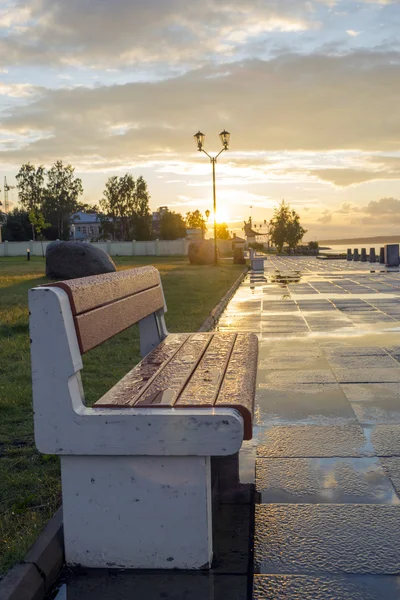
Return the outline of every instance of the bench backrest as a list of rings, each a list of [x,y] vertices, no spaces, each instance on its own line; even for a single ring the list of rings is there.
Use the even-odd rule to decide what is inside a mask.
[[[148,266],[133,269],[58,282],[50,285],[64,290],[69,298],[80,350],[82,354],[97,346],[108,339],[159,310],[164,308],[165,302],[159,274],[155,267]]]

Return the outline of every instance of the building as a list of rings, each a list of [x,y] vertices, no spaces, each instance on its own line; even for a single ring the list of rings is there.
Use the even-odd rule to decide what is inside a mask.
[[[87,213],[80,211],[71,216],[71,220],[70,239],[78,241],[89,241],[98,240],[101,234],[101,223],[99,215],[96,213]]]
[[[163,214],[168,211],[168,207],[166,206],[160,206],[157,211],[152,213],[152,229],[153,235],[157,238],[159,238],[160,234],[161,220]]]
[[[186,231],[186,239],[190,241],[200,241],[204,239],[204,232],[199,228],[187,228]]]
[[[244,225],[243,229],[246,237],[246,242],[248,247],[250,244],[254,244],[257,241],[255,237],[259,235],[254,229],[253,231],[251,218],[250,217],[249,222],[245,222]]]

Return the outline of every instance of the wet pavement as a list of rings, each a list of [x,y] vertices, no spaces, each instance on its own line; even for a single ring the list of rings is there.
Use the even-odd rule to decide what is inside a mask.
[[[234,497],[223,500],[214,518],[216,560],[212,570],[204,573],[65,572],[58,600],[159,599],[246,600],[250,598],[284,600],[398,600],[400,594],[400,269],[385,269],[381,264],[300,258],[271,257],[266,261],[264,273],[248,274],[221,317],[217,328],[222,331],[257,332],[260,342],[254,439],[244,443],[239,458],[241,484],[254,483],[258,494],[254,516],[250,501]]]
[[[382,265],[310,258],[276,258],[266,260],[264,274],[250,274],[228,306],[219,323],[219,330],[256,331],[259,335],[260,349],[256,404],[256,429],[254,441],[245,443],[241,458],[242,476],[248,480],[252,471],[259,499],[255,511],[253,599],[328,600],[394,600],[400,598],[400,392],[400,269],[385,269]]]

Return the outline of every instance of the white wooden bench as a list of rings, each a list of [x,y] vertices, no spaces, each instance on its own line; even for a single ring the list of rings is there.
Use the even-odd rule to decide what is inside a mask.
[[[32,289],[29,293],[30,326],[35,436],[38,451],[61,456],[65,552],[67,564],[90,567],[196,569],[210,567],[212,559],[212,523],[210,457],[234,455],[240,449],[243,439],[251,439],[258,346],[256,335],[225,333],[168,334],[164,323],[165,301],[158,271],[151,266],[62,282]],[[141,355],[146,357],[91,408],[85,405],[80,375],[83,354],[135,323],[139,323]]]

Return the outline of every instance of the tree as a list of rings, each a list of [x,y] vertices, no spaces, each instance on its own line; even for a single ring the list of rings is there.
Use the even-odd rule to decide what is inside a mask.
[[[29,212],[20,208],[15,208],[10,212],[9,212],[2,230],[2,236],[4,241],[26,241],[31,238],[32,228],[29,218]]]
[[[181,214],[171,211],[167,209],[163,213],[160,220],[160,235],[161,239],[168,240],[173,240],[187,237],[186,236],[186,225],[184,220]]]
[[[30,163],[22,165],[16,177],[19,200],[22,206],[29,212],[34,208],[41,209],[44,198],[45,188],[44,182],[45,170],[43,166],[36,167]]]
[[[278,208],[275,208],[274,215],[269,224],[270,237],[273,243],[277,248],[279,252],[281,252],[285,243],[289,246],[289,249],[294,249],[304,236],[307,231],[301,226],[299,215],[293,210],[291,210],[289,206],[283,199]]]
[[[202,238],[204,238],[204,235],[207,230],[207,226],[206,221],[200,211],[198,209],[191,212],[186,213],[186,227],[193,229],[200,229],[202,233]]]
[[[50,223],[46,223],[43,215],[38,209],[34,208],[29,212],[29,222],[31,223],[33,234],[37,233],[36,234],[39,238],[41,242],[42,251],[42,255],[44,258],[43,237],[43,231],[52,225]],[[34,240],[34,235],[33,238]]]
[[[136,181],[131,174],[126,174],[121,177],[113,176],[107,180],[104,192],[104,196],[100,202],[100,206],[104,213],[101,219],[102,221],[103,236],[108,237],[110,234],[114,239],[118,239],[126,241],[134,239],[139,240],[151,239],[151,215],[149,207],[149,195],[146,182],[141,175]]]
[[[231,236],[226,223],[217,223],[217,229],[216,236],[217,234],[217,239],[226,240],[230,240]]]
[[[70,165],[64,165],[62,161],[58,160],[48,172],[48,183],[42,208],[45,218],[49,221],[51,225],[56,227],[59,239],[69,239],[70,216],[77,211],[79,204],[78,198],[83,192],[82,182],[80,178],[76,178],[74,174],[75,169]]]

